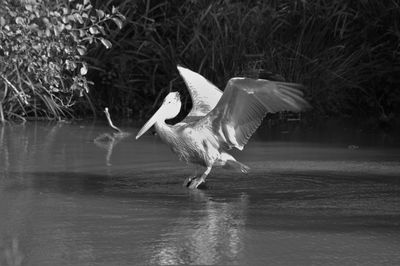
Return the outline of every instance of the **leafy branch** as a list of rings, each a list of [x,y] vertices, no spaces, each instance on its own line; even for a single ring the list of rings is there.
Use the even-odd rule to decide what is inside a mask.
[[[107,38],[108,31],[103,27],[111,21],[121,30],[125,18],[116,7],[112,7],[112,12],[108,13],[93,7],[90,0],[77,1],[71,0],[62,0],[58,1],[44,0],[31,1],[25,0],[4,0],[0,12],[0,71],[1,75],[0,86],[1,111],[4,120],[8,117],[16,116],[20,117],[39,116],[46,116],[50,118],[60,118],[69,114],[68,110],[73,104],[73,98],[88,93],[91,82],[86,78],[89,66],[85,59],[87,51],[99,43],[108,49],[113,45]]]

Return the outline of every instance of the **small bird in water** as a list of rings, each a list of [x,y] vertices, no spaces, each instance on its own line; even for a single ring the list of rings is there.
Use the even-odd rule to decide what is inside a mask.
[[[166,120],[177,116],[181,108],[181,102],[179,92],[170,92],[165,98],[160,108],[145,124],[137,134],[136,140],[154,125],[157,132],[162,141],[169,145],[173,152],[177,154],[180,160],[197,166],[195,174],[185,180],[184,185],[192,189],[199,188],[205,184],[206,178],[209,174],[213,166],[221,166],[238,170],[244,173],[248,173],[249,167],[238,161],[226,151],[234,148],[242,150],[252,135],[259,126],[267,113],[286,111],[300,112],[309,106],[300,89],[301,85],[293,83],[271,81],[264,79],[255,79],[239,77],[230,78],[223,92],[201,75],[188,69],[178,65],[178,70],[188,89],[194,105],[186,118],[174,125],[166,124]],[[204,167],[205,171],[201,175],[197,174],[199,167]]]

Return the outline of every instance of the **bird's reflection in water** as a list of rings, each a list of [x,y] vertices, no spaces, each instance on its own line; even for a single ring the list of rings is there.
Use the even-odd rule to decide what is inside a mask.
[[[111,166],[110,162],[114,147],[123,139],[127,137],[129,137],[130,133],[126,132],[123,131],[114,125],[111,119],[111,117],[107,108],[106,107],[104,111],[108,122],[111,128],[117,131],[111,134],[109,133],[104,133],[100,135],[94,139],[94,143],[99,147],[104,149],[107,151],[106,158],[106,164],[107,166]]]
[[[111,134],[107,133],[104,133],[100,135],[94,139],[94,143],[99,147],[104,149],[107,151],[106,158],[106,164],[107,166],[111,166],[110,162],[114,147],[124,138],[128,137],[131,134],[124,132],[120,132]]]
[[[164,265],[187,264],[217,264],[223,262],[229,262],[229,264],[236,264],[240,261],[240,256],[243,245],[244,228],[246,220],[246,211],[248,203],[248,196],[243,194],[229,202],[216,201],[208,197],[203,191],[190,191],[193,198],[193,205],[183,210],[181,214],[173,224],[167,226],[160,240],[154,248],[154,255],[151,263]]]

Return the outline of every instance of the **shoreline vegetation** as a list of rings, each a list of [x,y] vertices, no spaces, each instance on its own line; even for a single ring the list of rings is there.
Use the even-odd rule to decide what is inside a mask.
[[[335,118],[354,118],[386,127],[399,124],[400,102],[400,31],[399,27],[400,7],[396,1],[367,0],[363,1],[328,0],[308,1],[300,0],[262,1],[194,0],[190,1],[112,0],[108,1],[92,0],[6,0],[0,11],[0,121],[21,120],[89,118],[101,114],[105,107],[109,108],[114,119],[142,120],[152,113],[169,91],[179,91],[183,98],[183,114],[191,107],[190,98],[175,66],[180,64],[200,73],[222,89],[230,77],[239,76],[296,82],[305,85],[304,94],[314,109],[302,115],[302,120],[320,120]]]

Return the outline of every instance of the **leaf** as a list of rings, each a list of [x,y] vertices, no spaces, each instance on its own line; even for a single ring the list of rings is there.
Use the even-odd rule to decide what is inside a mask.
[[[64,16],[65,15],[69,14],[69,9],[65,7],[63,7],[62,9],[63,11]]]
[[[85,47],[81,45],[80,45],[78,46],[77,47],[78,52],[81,56],[85,55],[87,50],[86,47]]]
[[[23,25],[24,21],[25,20],[21,17],[17,17],[15,20],[16,24],[18,24]]]
[[[98,28],[102,35],[106,35],[106,33],[103,26],[98,25]]]
[[[107,49],[111,48],[112,47],[112,43],[104,38],[101,37],[100,40],[102,43],[106,48]]]
[[[101,9],[96,9],[96,13],[99,19],[100,17],[100,19],[104,18],[105,14],[104,11],[100,10]]]
[[[89,28],[89,32],[92,34],[96,34],[100,33],[97,27],[93,26]]]
[[[40,37],[44,36],[44,31],[39,29],[37,32],[38,36]],[[6,25],[6,27],[7,27],[7,26]]]
[[[74,41],[78,43],[80,41],[76,32],[75,31],[71,31],[69,32],[70,36],[72,36],[74,40]]]
[[[116,25],[117,25],[119,29],[122,29],[123,25],[122,21],[115,17],[112,18],[112,19]]]
[[[71,14],[67,16],[68,20],[73,21],[75,21],[75,19],[74,15]]]
[[[76,63],[72,61],[68,60],[65,61],[66,67],[67,70],[71,70],[71,71],[75,70],[76,66]]]
[[[59,28],[58,27],[54,27],[53,29],[55,36],[59,36],[60,32]]]
[[[71,50],[69,46],[65,46],[64,48],[64,52],[67,54],[70,54]]]
[[[61,32],[65,29],[65,24],[61,23],[59,23],[57,27],[60,33]]]
[[[36,45],[32,45],[32,48],[37,51],[40,51],[41,47],[41,45],[39,44],[34,44]]]
[[[35,31],[39,30],[39,26],[35,23],[33,23],[27,26],[27,28],[31,30],[37,30]]]
[[[88,71],[87,66],[85,63],[83,63],[81,68],[80,71],[81,76],[82,75],[86,75]]]
[[[5,21],[4,17],[0,17],[0,26],[4,26],[6,23],[6,19]]]
[[[62,22],[66,24],[70,21],[69,20],[67,16],[63,16],[62,18]]]
[[[127,20],[126,19],[126,18],[123,14],[119,13],[115,14],[123,21]]]
[[[86,31],[82,29],[79,29],[79,37],[81,37],[81,38],[85,36],[86,35]]]
[[[74,16],[77,21],[81,24],[85,23],[84,22],[80,14],[79,13],[75,13]]]

